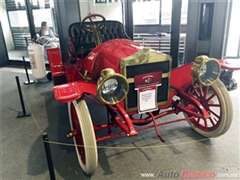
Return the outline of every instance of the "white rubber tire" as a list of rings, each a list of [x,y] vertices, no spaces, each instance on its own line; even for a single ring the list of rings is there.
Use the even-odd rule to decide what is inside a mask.
[[[71,107],[75,109],[79,124],[83,142],[84,146],[85,158],[85,165],[83,162],[81,158],[81,156],[77,146],[76,138],[74,136],[73,138],[75,145],[75,147],[79,163],[83,171],[87,174],[91,174],[95,172],[97,168],[98,161],[98,157],[96,141],[95,133],[93,127],[92,120],[86,103],[85,100],[82,100],[77,103],[76,101],[73,101],[69,103],[68,104],[69,120],[70,120],[71,129],[74,130],[73,127],[74,127],[72,123],[74,117],[72,117],[71,111]],[[73,103],[73,106],[71,106],[71,103]]]
[[[220,80],[217,80],[212,86],[212,87],[216,92],[217,95],[219,99],[220,105],[222,110],[221,112],[222,114],[220,120],[219,118],[220,123],[217,128],[211,131],[205,131],[196,126],[190,121],[188,121],[190,125],[196,132],[205,137],[216,137],[222,135],[227,132],[231,124],[233,116],[233,111],[231,99],[227,90],[223,84]],[[188,117],[188,115],[184,113],[185,117]]]

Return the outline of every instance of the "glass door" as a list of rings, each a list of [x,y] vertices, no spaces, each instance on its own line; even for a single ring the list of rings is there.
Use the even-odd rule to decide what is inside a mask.
[[[43,1],[45,0],[41,1],[32,0],[31,3],[32,12],[34,21],[35,31],[37,37],[40,37],[40,34],[43,35],[45,34],[40,33],[40,30],[44,28],[43,27],[42,25],[44,25],[48,26],[48,29],[52,32],[54,36],[49,37],[52,38],[56,38],[58,32],[56,24],[56,17],[53,4],[53,0]],[[49,34],[48,36],[50,36]]]
[[[34,30],[34,35],[38,41],[39,37],[45,39],[38,42],[42,42],[43,52],[45,63],[48,63],[47,55],[46,50],[48,48],[56,47],[60,47],[59,42],[57,25],[56,24],[56,16],[54,8],[54,4],[53,0],[31,0],[31,6],[33,18]],[[48,42],[48,44],[44,44],[44,42]]]
[[[40,32],[42,22],[47,22],[49,29],[57,34],[57,32],[53,2],[53,0],[5,0],[5,5],[3,10],[7,14],[4,26],[8,26],[11,33],[10,35],[6,30],[4,33],[5,40],[7,45],[9,60],[18,60],[22,61],[22,57],[24,56],[26,61],[29,61],[27,49],[28,44],[33,38],[36,39],[39,35],[39,30]],[[58,41],[57,37],[55,41]]]
[[[9,27],[8,32],[6,29],[4,32],[5,41],[7,46],[8,54],[10,60],[22,60],[22,56],[26,56],[27,54],[27,42],[29,37],[30,39],[30,31],[26,9],[25,1],[23,0],[17,0],[13,1],[9,0],[5,0],[5,5],[3,10],[8,16],[4,17],[5,20],[3,26],[5,27]]]

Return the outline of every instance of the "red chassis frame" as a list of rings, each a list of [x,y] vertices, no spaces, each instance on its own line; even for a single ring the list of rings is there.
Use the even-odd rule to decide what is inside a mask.
[[[103,104],[90,96],[91,95],[96,96],[96,82],[86,82],[83,78],[80,73],[82,69],[82,63],[77,62],[75,66],[69,62],[62,62],[59,48],[53,48],[51,49],[47,49],[48,56],[53,79],[61,77],[66,77],[66,83],[62,84],[54,84],[54,94],[57,101],[64,103],[73,101],[83,97],[86,97],[96,102],[97,103],[107,107],[107,111],[111,116],[112,119],[108,119],[108,123],[99,125],[93,124],[94,131],[97,132],[104,129],[108,129],[108,133],[101,137],[96,137],[97,142],[111,138],[123,135],[132,136],[136,136],[139,131],[154,127],[157,134],[161,141],[165,141],[161,136],[158,131],[157,127],[164,125],[182,121],[194,120],[196,118],[208,118],[209,114],[199,101],[190,95],[185,92],[188,87],[192,85],[192,80],[191,71],[192,63],[176,68],[171,71],[171,78],[170,85],[171,89],[168,103],[164,105],[158,107],[158,109],[163,109],[171,107],[173,109],[162,112],[154,116],[150,111],[148,118],[144,119],[132,119],[131,115],[139,113],[137,111],[131,112],[126,112],[124,108],[124,102],[114,105],[107,105]],[[187,113],[189,117],[177,119],[166,122],[156,123],[156,119],[172,114],[177,114],[180,112]],[[235,66],[223,60],[219,60],[222,69],[233,70],[239,70],[240,66]],[[178,101],[180,100],[173,100],[173,96],[177,96],[189,102],[195,106],[185,106]],[[111,128],[116,128],[118,127],[123,131],[116,134],[112,134]],[[146,124],[150,122],[154,123],[151,125],[147,125],[143,127],[135,128],[134,125]],[[99,52],[104,46],[100,45],[96,48],[95,48],[93,53]],[[88,68],[92,67],[92,64],[87,64]],[[199,113],[196,113],[196,109]],[[120,114],[120,116],[116,114]]]

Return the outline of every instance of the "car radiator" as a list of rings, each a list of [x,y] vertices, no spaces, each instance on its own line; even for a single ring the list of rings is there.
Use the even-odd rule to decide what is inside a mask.
[[[137,92],[134,88],[134,77],[137,75],[149,73],[153,72],[157,72],[161,71],[162,73],[162,85],[158,87],[157,101],[158,105],[163,105],[167,103],[168,103],[171,70],[172,59],[169,55],[153,51],[154,52],[150,52],[150,50],[142,50],[128,57],[121,60],[120,72],[126,77],[129,84],[129,92],[125,100],[125,107],[128,113],[129,112],[137,110]]]

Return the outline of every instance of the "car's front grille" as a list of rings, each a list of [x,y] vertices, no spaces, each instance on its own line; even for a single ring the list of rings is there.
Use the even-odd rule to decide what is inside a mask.
[[[121,60],[121,67],[120,72],[126,77],[128,82],[129,82],[129,92],[125,100],[125,107],[128,112],[132,111],[137,110],[137,92],[134,88],[134,77],[137,75],[149,73],[154,72],[162,72],[162,85],[158,86],[158,90],[157,99],[158,105],[162,105],[167,103],[168,102],[169,94],[169,86],[171,70],[171,57],[168,55],[160,53],[154,52],[147,52],[141,51],[129,57],[125,58]]]
[[[168,78],[163,78],[162,81],[162,85],[160,86],[158,86],[157,102],[164,102],[168,100],[168,82],[169,84]],[[128,104],[127,104],[128,109],[132,108],[137,107],[137,92],[138,91],[134,90],[134,83],[130,83],[129,86],[129,92],[127,96],[127,100]]]
[[[158,62],[146,64],[140,64],[133,66],[127,66],[126,69],[126,78],[134,78],[136,75],[149,73],[152,72],[157,72],[161,71],[163,73],[168,73],[169,71],[169,61],[165,61],[161,62]]]

